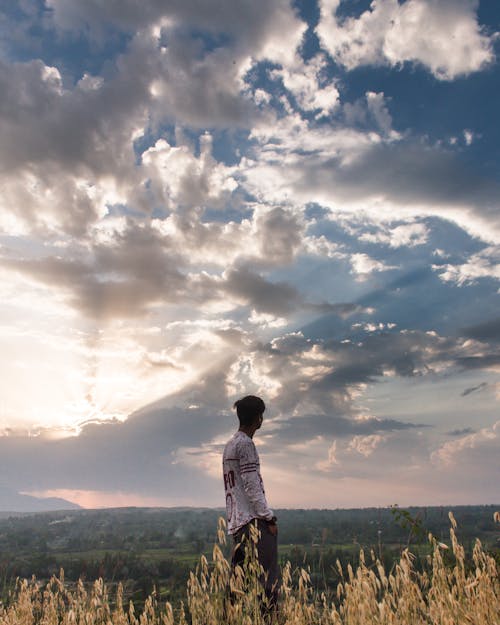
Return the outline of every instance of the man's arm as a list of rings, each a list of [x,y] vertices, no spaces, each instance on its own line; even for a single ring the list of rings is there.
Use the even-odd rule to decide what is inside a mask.
[[[270,521],[273,519],[273,512],[269,507],[264,493],[260,476],[257,469],[257,457],[254,444],[250,442],[241,446],[240,451],[240,472],[244,488],[247,495],[253,506],[258,517]]]

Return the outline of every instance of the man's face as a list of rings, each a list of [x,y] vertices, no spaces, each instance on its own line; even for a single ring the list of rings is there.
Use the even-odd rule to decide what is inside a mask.
[[[256,422],[256,429],[260,429],[260,428],[262,425],[264,416],[262,415],[264,414],[261,414],[257,417]]]

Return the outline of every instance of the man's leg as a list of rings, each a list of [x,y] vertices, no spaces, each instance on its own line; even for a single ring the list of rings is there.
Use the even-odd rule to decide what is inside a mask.
[[[260,532],[260,537],[257,546],[259,562],[263,568],[266,577],[264,582],[266,595],[268,602],[269,610],[272,611],[276,609],[280,581],[279,576],[278,557],[277,536],[272,534],[266,521],[262,520],[258,520],[258,528]]]
[[[247,541],[249,538],[249,523],[241,528],[238,532],[233,535],[234,547],[231,562],[231,566],[233,570],[238,566],[243,567],[244,562],[245,558],[245,552]]]
[[[277,541],[277,537],[271,533],[265,520],[255,519],[243,527],[233,536],[235,545],[232,558],[231,564],[233,571],[236,566],[243,567],[244,564],[247,547],[252,539],[250,528],[253,524],[259,530],[259,536],[256,547],[258,560],[264,571],[264,575],[261,581],[264,588],[267,600],[267,605],[264,610],[268,614],[274,613],[276,609],[280,580],[279,575]]]

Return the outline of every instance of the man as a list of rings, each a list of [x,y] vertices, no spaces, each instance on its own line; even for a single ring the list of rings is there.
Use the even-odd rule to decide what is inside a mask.
[[[223,466],[228,533],[234,537],[235,547],[232,562],[233,567],[244,563],[245,543],[249,538],[251,525],[255,524],[260,533],[257,547],[258,559],[265,572],[265,588],[269,609],[275,609],[278,588],[277,527],[277,520],[267,503],[260,471],[260,461],[253,439],[254,434],[262,426],[265,404],[261,398],[249,395],[235,402],[234,406],[239,420],[239,429],[228,442],[225,447],[223,457]]]

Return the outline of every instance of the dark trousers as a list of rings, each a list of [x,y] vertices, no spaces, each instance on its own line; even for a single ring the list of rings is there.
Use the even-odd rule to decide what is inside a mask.
[[[258,541],[256,545],[258,560],[264,571],[264,578],[262,582],[264,586],[268,604],[267,609],[271,611],[275,610],[277,603],[277,598],[279,587],[279,574],[278,559],[277,536],[270,533],[268,524],[265,520],[259,519],[255,519],[241,528],[233,537],[235,542],[235,547],[232,559],[232,567],[243,566],[245,558],[245,549],[250,540],[250,527],[252,524],[256,525],[260,533]]]

